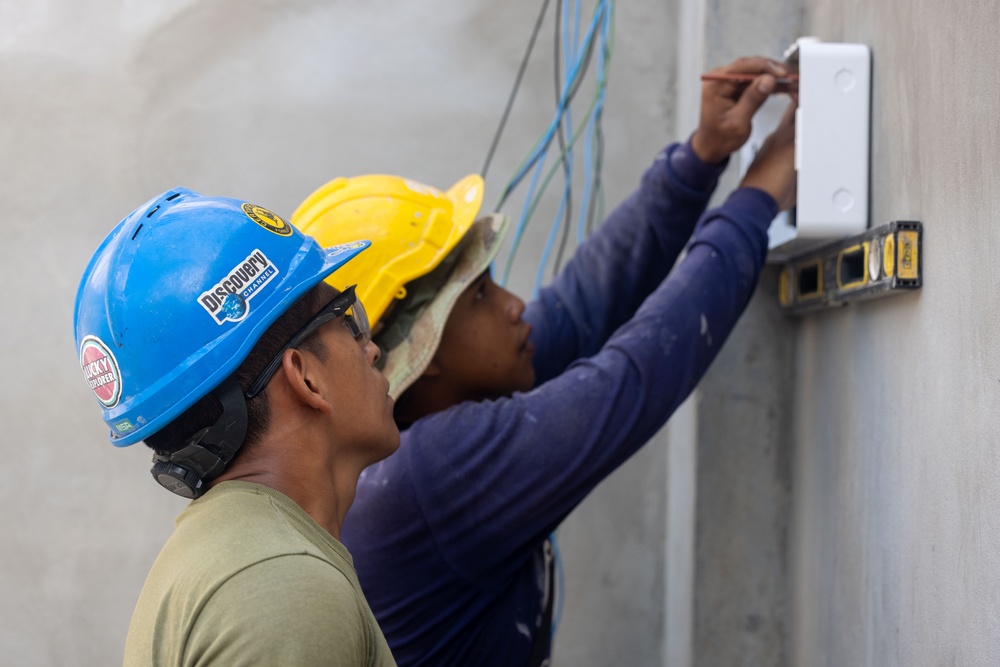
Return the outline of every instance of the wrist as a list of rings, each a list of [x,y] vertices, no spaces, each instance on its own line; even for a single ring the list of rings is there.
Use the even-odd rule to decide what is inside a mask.
[[[666,149],[667,164],[669,169],[682,185],[691,190],[704,193],[709,193],[714,190],[723,171],[728,163],[727,159],[718,164],[711,164],[704,162],[700,156],[693,150],[690,136],[684,143],[673,144]]]
[[[711,165],[717,165],[721,163],[729,156],[729,152],[721,151],[711,142],[706,140],[700,128],[694,133],[691,139],[691,145],[692,149],[699,159],[705,163]]]

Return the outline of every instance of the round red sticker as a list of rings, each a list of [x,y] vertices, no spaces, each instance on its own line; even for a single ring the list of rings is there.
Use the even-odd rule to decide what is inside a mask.
[[[83,340],[80,347],[80,363],[88,384],[101,404],[107,408],[111,408],[118,404],[121,396],[121,374],[116,360],[110,349],[98,338],[94,336],[86,336]]]

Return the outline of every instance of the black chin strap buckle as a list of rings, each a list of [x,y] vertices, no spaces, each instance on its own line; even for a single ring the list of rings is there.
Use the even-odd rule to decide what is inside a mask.
[[[234,373],[213,391],[222,404],[222,414],[213,426],[204,428],[192,435],[184,447],[169,454],[154,454],[151,474],[160,485],[176,494],[189,499],[197,498],[205,492],[207,483],[221,474],[243,444],[247,427],[247,416],[246,401]]]

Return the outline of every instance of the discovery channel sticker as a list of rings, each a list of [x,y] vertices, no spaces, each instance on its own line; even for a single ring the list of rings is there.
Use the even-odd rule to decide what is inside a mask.
[[[259,249],[255,249],[251,254],[230,270],[227,276],[199,296],[199,302],[220,326],[226,321],[237,322],[245,318],[249,312],[251,299],[279,273],[278,269]]]
[[[80,348],[80,364],[88,384],[101,404],[107,408],[112,408],[117,405],[121,397],[122,390],[121,373],[115,357],[108,346],[96,336],[90,335],[83,338]]]

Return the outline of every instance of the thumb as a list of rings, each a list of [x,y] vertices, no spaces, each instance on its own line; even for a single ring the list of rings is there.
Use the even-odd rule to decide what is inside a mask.
[[[749,124],[753,116],[774,90],[776,86],[776,80],[771,75],[761,75],[754,80],[751,85],[747,86],[734,106],[731,113],[741,122]]]

